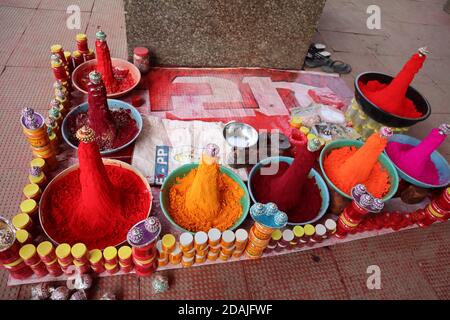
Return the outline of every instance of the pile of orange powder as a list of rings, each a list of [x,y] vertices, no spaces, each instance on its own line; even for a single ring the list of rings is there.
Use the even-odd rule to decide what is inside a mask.
[[[237,182],[225,174],[221,172],[219,165],[214,158],[204,154],[198,168],[191,171],[184,177],[177,179],[177,183],[171,187],[169,195],[169,208],[170,214],[174,221],[180,226],[192,232],[203,231],[207,231],[212,228],[217,228],[222,231],[231,228],[240,217],[242,213],[242,208],[240,202],[244,192]]]
[[[378,160],[378,158],[385,148],[388,141],[387,137],[375,132],[369,137],[364,145],[359,149],[352,146],[347,146],[332,150],[326,157],[323,163],[325,172],[334,185],[349,196],[353,187],[358,184],[364,184],[370,193],[380,199],[388,193],[391,185],[389,175],[387,171]]]

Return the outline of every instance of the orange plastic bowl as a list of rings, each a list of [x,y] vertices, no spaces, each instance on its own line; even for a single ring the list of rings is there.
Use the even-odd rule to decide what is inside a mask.
[[[131,91],[137,86],[141,79],[141,74],[138,68],[133,64],[125,60],[117,58],[111,58],[113,67],[127,68],[131,74],[135,82],[132,86],[123,91],[118,92],[114,93],[108,93],[107,96],[109,98],[114,98],[123,96]],[[86,75],[87,71],[94,69],[97,64],[97,60],[93,59],[85,62],[80,65],[73,71],[72,76],[72,82],[75,88],[87,95],[87,91],[83,89],[81,82],[82,77]]]

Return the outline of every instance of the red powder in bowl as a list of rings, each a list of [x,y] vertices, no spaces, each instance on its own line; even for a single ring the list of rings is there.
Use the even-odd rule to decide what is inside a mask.
[[[128,169],[112,165],[105,165],[106,171],[109,178],[114,187],[118,189],[121,197],[123,211],[120,220],[111,215],[99,229],[102,229],[102,238],[95,233],[90,233],[83,231],[89,228],[81,223],[71,223],[73,214],[77,209],[81,193],[81,187],[79,181],[79,177],[80,173],[79,169],[69,173],[60,180],[50,186],[51,190],[48,190],[48,198],[41,205],[45,230],[56,242],[61,243],[65,242],[72,245],[78,242],[83,242],[90,250],[95,248],[102,249],[111,245],[115,245],[125,240],[128,230],[139,221],[144,219],[147,215],[150,207],[151,199],[151,195],[140,177]],[[123,218],[125,218],[126,223],[122,223]]]

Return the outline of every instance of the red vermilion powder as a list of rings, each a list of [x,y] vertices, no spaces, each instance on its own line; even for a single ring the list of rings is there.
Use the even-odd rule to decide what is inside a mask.
[[[416,118],[422,115],[417,109],[413,102],[405,96],[410,84],[422,66],[427,56],[416,53],[411,57],[392,81],[387,85],[374,80],[364,84],[360,83],[360,86],[363,93],[369,100],[380,108],[387,112],[404,117],[411,118]]]
[[[136,223],[146,217],[150,206],[151,196],[139,176],[127,169],[111,165],[103,166],[98,148],[95,143],[80,143],[79,150],[80,169],[70,173],[53,185],[48,198],[43,207],[45,226],[51,237],[59,243],[65,242],[72,244],[79,242],[85,243],[89,249],[97,248],[102,249],[110,245],[114,245],[125,240],[128,230]]]
[[[96,66],[97,71],[101,73],[104,82],[108,92],[117,92],[117,84],[113,72],[112,60],[111,60],[109,48],[106,40],[96,39],[95,45],[97,61],[97,68]]]
[[[261,203],[274,202],[280,210],[286,212],[289,218],[289,222],[304,222],[313,219],[317,214],[321,206],[321,200],[320,191],[316,183],[314,178],[309,179],[308,175],[316,160],[319,152],[310,152],[306,146],[306,139],[303,134],[293,131],[291,141],[296,148],[294,160],[291,165],[284,162],[280,162],[278,172],[274,175],[262,175],[261,170],[256,173],[252,181],[252,187],[256,200]]]
[[[116,82],[114,87],[106,87],[107,94],[111,94],[124,91],[132,87],[136,82],[131,72],[127,71],[126,75],[118,75],[119,72],[113,68],[113,73],[115,77]],[[84,69],[83,72],[78,73],[77,80],[76,80],[79,85],[83,90],[87,91],[87,85],[89,82],[89,74],[91,71],[98,70],[96,66],[92,66],[92,67]]]

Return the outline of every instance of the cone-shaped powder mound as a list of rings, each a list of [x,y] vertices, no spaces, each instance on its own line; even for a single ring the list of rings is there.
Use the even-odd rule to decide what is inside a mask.
[[[439,184],[439,174],[437,169],[430,157],[433,152],[443,143],[447,135],[439,130],[438,128],[433,128],[426,138],[421,141],[417,146],[413,146],[393,141],[388,143],[386,150],[387,153],[393,162],[405,173],[419,181],[434,185]]]
[[[385,111],[400,116],[410,118],[419,118],[422,114],[417,109],[413,102],[405,96],[408,88],[412,81],[423,65],[427,55],[417,52],[410,59],[403,67],[401,71],[397,75],[388,85],[381,83],[376,80],[369,81],[367,84],[360,83],[361,92],[374,104]]]
[[[387,138],[377,133],[373,133],[367,140],[364,145],[358,149],[352,146],[335,149],[330,152],[325,158],[323,163],[325,172],[334,185],[346,194],[350,194],[352,188],[358,184],[364,184],[370,193],[376,197],[380,198],[389,192],[390,184],[388,171],[383,168],[378,160],[379,155],[382,153],[387,144]]]
[[[192,232],[201,231],[207,231],[211,228],[215,227],[223,231],[232,227],[242,214],[242,207],[240,203],[241,198],[244,196],[244,192],[237,182],[225,174],[220,171],[220,167],[216,160],[212,157],[207,155],[203,155],[198,168],[190,171],[185,177],[177,179],[177,184],[173,185],[169,192],[169,211],[171,216],[176,223],[182,227]]]
[[[295,156],[291,165],[280,161],[278,170],[269,175],[264,174],[263,170],[268,171],[268,166],[256,172],[252,180],[252,189],[256,200],[261,203],[273,202],[277,205],[279,209],[287,214],[289,222],[304,222],[313,219],[317,214],[321,206],[321,200],[320,191],[317,186],[314,178],[309,179],[308,176],[316,161],[320,151],[311,152],[307,149],[306,137],[297,130],[293,130],[291,136],[291,142],[295,148]]]
[[[101,249],[110,245],[115,245],[125,240],[127,232],[133,225],[147,216],[150,205],[150,195],[145,185],[138,175],[127,169],[111,165],[105,166],[102,161],[97,144],[93,142],[81,142],[78,151],[80,166],[78,170],[73,171],[54,184],[44,207],[46,213],[46,228],[56,242],[65,242],[72,244],[79,242],[85,243],[90,249],[97,248]]]

